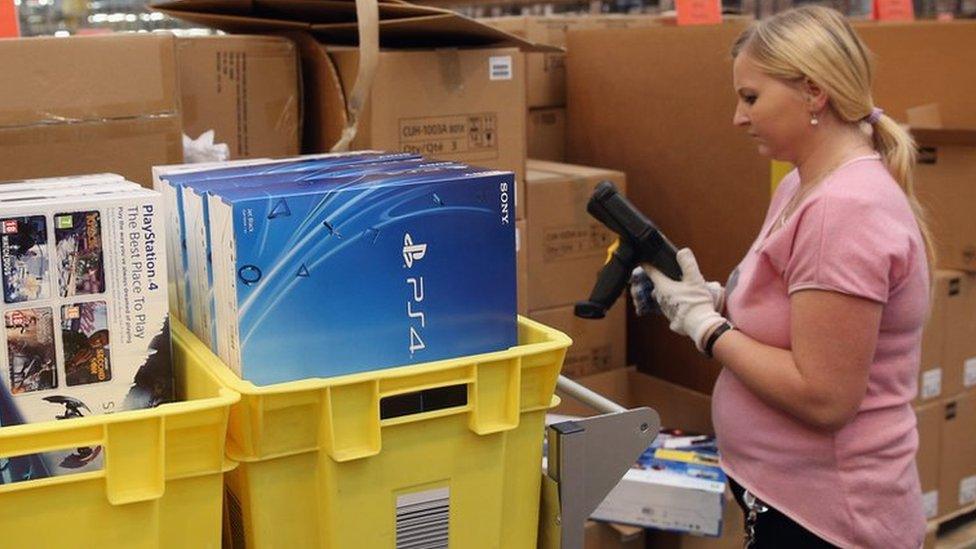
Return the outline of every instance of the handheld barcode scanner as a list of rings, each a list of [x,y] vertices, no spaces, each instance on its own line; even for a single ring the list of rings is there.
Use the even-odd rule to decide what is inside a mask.
[[[575,315],[582,318],[595,319],[603,318],[628,284],[633,269],[640,264],[649,263],[673,280],[681,280],[682,273],[676,258],[677,249],[646,216],[634,207],[632,203],[622,196],[612,182],[604,181],[597,185],[587,205],[587,210],[594,218],[619,235],[619,242],[609,255],[607,262],[601,270],[588,300],[579,302],[575,306]]]

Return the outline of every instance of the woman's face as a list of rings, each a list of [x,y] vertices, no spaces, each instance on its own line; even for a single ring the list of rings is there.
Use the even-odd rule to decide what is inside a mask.
[[[743,128],[757,142],[759,154],[778,160],[795,162],[799,150],[808,139],[812,128],[810,108],[800,85],[782,81],[763,73],[745,52],[736,57],[733,67],[733,83],[738,99],[733,124]]]

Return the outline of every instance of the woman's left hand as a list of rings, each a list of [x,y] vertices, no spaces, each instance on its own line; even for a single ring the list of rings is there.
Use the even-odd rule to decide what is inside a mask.
[[[671,279],[652,266],[644,265],[654,285],[653,296],[670,322],[670,329],[676,333],[690,337],[699,351],[704,352],[704,345],[709,334],[726,320],[716,311],[713,297],[700,271],[691,249],[685,248],[677,252],[677,260],[682,272],[682,280],[676,281]]]

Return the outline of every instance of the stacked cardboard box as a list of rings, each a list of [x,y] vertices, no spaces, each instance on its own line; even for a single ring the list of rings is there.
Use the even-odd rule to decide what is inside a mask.
[[[114,172],[148,187],[151,183],[151,166],[178,163],[183,159],[182,131],[194,137],[207,130],[215,130],[215,142],[229,144],[231,158],[286,155],[298,153],[301,90],[294,45],[282,38],[250,36],[182,38],[162,33],[61,38],[34,38],[0,42],[0,74],[4,74],[4,85],[0,89],[0,180]]]
[[[526,88],[528,113],[527,140],[529,158],[561,162],[566,161],[566,54],[557,52],[526,54]],[[648,15],[581,15],[572,15],[499,17],[485,20],[491,25],[533,42],[562,48],[566,46],[568,32],[590,29],[621,29],[642,27],[661,24],[660,18]]]
[[[947,516],[976,504],[976,451],[971,433],[976,432],[976,275],[962,271],[936,270],[931,313],[923,335],[922,359],[916,408],[920,441],[918,463],[927,517],[931,519]]]
[[[566,158],[566,107],[545,108],[531,109],[528,116],[527,127],[527,145],[529,158],[551,161],[564,162]]]
[[[228,144],[230,159],[291,156],[300,153],[301,137],[301,104],[300,67],[296,45],[283,37],[243,35],[223,35],[180,38],[177,42],[177,52],[183,128],[184,133],[193,138],[209,130],[215,131],[214,142]]]
[[[455,160],[480,166],[515,172],[518,189],[514,194],[516,218],[523,218],[522,198],[526,156],[525,135],[525,83],[523,55],[514,47],[495,48],[399,50],[382,51],[370,93],[351,149],[397,150],[420,154],[441,160]],[[308,101],[323,105],[350,94],[355,83],[359,57],[358,51],[351,49],[333,49],[328,57],[307,56],[310,61],[324,63],[331,60],[337,70],[339,81],[334,89],[320,84],[310,89]],[[336,124],[337,111],[323,108],[307,120],[318,129],[318,141],[310,144],[312,151],[324,151],[339,139],[341,125]]]
[[[134,34],[111,36],[58,38],[34,38],[0,41],[0,73],[4,76],[0,90],[0,181],[6,180],[113,172],[144,185],[149,185],[151,165],[173,163],[182,160],[181,126],[174,36],[165,34]]]
[[[532,318],[566,332],[575,341],[564,360],[563,373],[575,377],[626,366],[626,305],[623,299],[617,302],[604,319],[598,320],[581,319],[574,316],[574,303],[587,297],[607,256],[607,249],[615,240],[616,236],[587,213],[586,205],[596,185],[603,180],[610,180],[624,193],[626,185],[623,173],[608,170],[529,159],[526,182],[526,220],[519,240],[524,249],[519,265],[522,287],[522,310]]]

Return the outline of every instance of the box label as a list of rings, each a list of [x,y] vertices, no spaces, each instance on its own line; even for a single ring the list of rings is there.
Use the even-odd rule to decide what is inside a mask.
[[[433,156],[449,154],[484,153],[489,154],[478,158],[498,158],[497,113],[473,113],[436,117],[399,119],[400,149],[405,152]]]
[[[924,400],[934,398],[941,394],[942,368],[933,368],[922,373],[922,384],[920,392],[921,398]]]
[[[396,522],[396,547],[414,547],[421,543],[424,547],[447,547],[449,538],[450,492],[448,487],[406,494],[398,496],[396,500],[395,516]]]
[[[566,57],[564,53],[546,53],[544,56],[544,72],[565,71],[565,59]]]
[[[246,157],[250,156],[248,128],[249,123],[247,110],[248,94],[248,61],[246,52],[236,51],[218,51],[216,61],[216,91],[218,95],[226,93],[233,94],[235,98],[236,112],[235,128],[236,148],[233,157]]]
[[[976,357],[971,357],[964,362],[964,386],[968,388],[976,386]]]
[[[923,508],[926,519],[931,519],[935,518],[938,512],[938,490],[934,490],[923,493]]]
[[[589,223],[585,224],[559,227],[547,229],[543,232],[543,257],[546,262],[574,259],[599,255],[604,255],[614,239],[613,234],[597,223]]]
[[[976,502],[976,475],[961,479],[959,485],[959,499],[958,501],[959,505],[967,505]]]
[[[513,77],[513,67],[512,56],[489,56],[489,78],[491,81],[502,80],[511,80]]]

